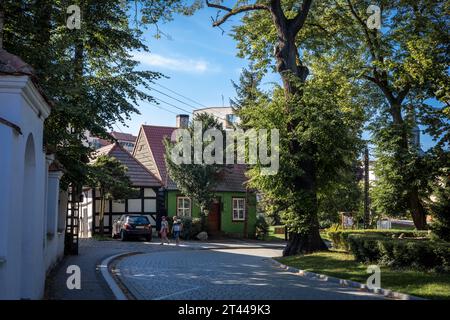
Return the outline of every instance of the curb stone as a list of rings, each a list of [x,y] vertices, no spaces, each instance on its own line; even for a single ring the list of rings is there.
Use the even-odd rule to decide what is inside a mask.
[[[133,300],[133,297],[129,295],[127,288],[118,280],[118,276],[114,273],[113,267],[118,260],[131,255],[140,254],[140,252],[128,252],[124,253],[120,253],[106,258],[97,267],[100,271],[105,281],[112,292],[116,300]]]
[[[357,282],[353,281],[315,273],[299,269],[285,265],[279,262],[274,259],[268,259],[271,264],[287,271],[309,279],[315,280],[324,281],[336,284],[342,287],[346,287],[355,288],[368,292],[385,296],[385,297],[400,300],[426,300],[426,299],[410,295],[392,291],[393,290],[378,288],[380,289],[369,289],[367,285]]]

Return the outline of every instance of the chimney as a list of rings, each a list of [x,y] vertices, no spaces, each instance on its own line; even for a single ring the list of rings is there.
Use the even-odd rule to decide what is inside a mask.
[[[188,127],[189,123],[189,115],[183,114],[181,114],[176,116],[176,127],[179,128],[184,128],[184,129]]]

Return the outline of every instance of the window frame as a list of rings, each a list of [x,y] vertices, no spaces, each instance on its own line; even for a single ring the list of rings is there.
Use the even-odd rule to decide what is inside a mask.
[[[242,197],[233,197],[232,200],[232,207],[231,205],[232,211],[232,221],[235,222],[242,222],[246,220],[246,198]],[[239,201],[243,201],[243,209],[239,208]],[[243,213],[243,215],[241,219],[239,216],[239,212],[242,211]],[[237,216],[236,218],[235,213],[237,210]],[[236,203],[237,207],[235,207],[235,201],[236,199]]]
[[[176,199],[176,216],[179,217],[192,217],[192,200],[190,197],[182,196],[177,196]],[[189,207],[187,208],[184,206],[185,204],[185,200],[189,200]],[[183,200],[183,206],[182,208],[179,207],[180,201],[181,200]],[[185,214],[185,212],[186,208],[188,211],[188,215]],[[183,212],[183,214],[180,214],[179,210],[181,209]]]

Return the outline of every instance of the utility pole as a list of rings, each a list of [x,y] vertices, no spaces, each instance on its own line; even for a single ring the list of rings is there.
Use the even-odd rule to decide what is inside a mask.
[[[369,195],[369,151],[368,146],[366,146],[364,152],[364,229],[368,229],[370,226],[370,205],[369,200],[370,202]]]

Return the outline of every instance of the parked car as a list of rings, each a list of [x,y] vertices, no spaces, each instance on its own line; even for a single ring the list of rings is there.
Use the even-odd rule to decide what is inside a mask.
[[[125,241],[132,237],[138,238],[143,237],[148,241],[152,241],[152,228],[151,224],[149,220],[146,216],[136,215],[122,215],[120,219],[114,221],[112,230],[112,237],[115,238],[120,237],[121,241]]]

